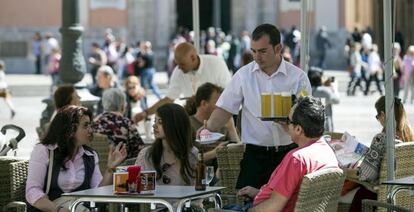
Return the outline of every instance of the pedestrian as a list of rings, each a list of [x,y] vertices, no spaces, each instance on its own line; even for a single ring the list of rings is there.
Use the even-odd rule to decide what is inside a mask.
[[[403,63],[402,59],[400,56],[401,51],[401,47],[399,43],[395,42],[393,46],[394,65],[393,76],[394,96],[397,97],[399,96],[400,88],[401,90],[400,84],[400,80],[402,75],[402,71]]]
[[[3,98],[4,98],[6,104],[9,108],[11,113],[11,119],[13,119],[16,114],[16,111],[13,104],[11,100],[12,96],[8,88],[8,85],[6,81],[5,70],[5,65],[4,61],[0,60],[0,97]]]
[[[34,57],[35,61],[35,74],[41,74],[42,72],[42,62],[41,64],[43,51],[42,44],[42,38],[40,33],[38,32],[37,31],[33,37],[32,44],[32,53]]]
[[[350,66],[350,80],[348,84],[347,91],[347,95],[350,96],[354,96],[355,94],[356,88],[358,85],[362,91],[363,89],[361,82],[362,82],[364,77],[363,76],[362,69],[367,66],[365,62],[363,61],[362,56],[360,52],[361,48],[361,44],[357,42],[352,44],[351,45]]]
[[[88,61],[91,65],[91,67],[90,72],[92,77],[93,83],[93,85],[96,85],[96,76],[98,69],[102,66],[106,65],[107,61],[107,57],[105,53],[99,46],[99,44],[94,42],[91,46],[91,51]]]
[[[373,43],[371,51],[368,57],[368,69],[369,77],[366,86],[365,95],[369,95],[368,94],[370,90],[370,84],[373,79],[376,83],[377,89],[381,96],[382,94],[382,90],[379,78],[378,78],[382,73],[383,69],[382,68],[382,63],[380,57],[378,53],[378,47],[375,43],[374,45]]]
[[[326,28],[326,26],[322,26],[319,31],[316,37],[316,45],[319,55],[317,66],[318,67],[324,69],[325,67],[325,63],[326,53],[328,49],[332,46],[329,40],[328,39],[328,34]]]
[[[139,71],[138,77],[139,76],[141,81],[141,85],[147,90],[151,89],[158,99],[161,99],[161,94],[159,89],[157,85],[154,80],[154,75],[156,71],[154,65],[154,54],[152,50],[152,46],[151,42],[147,41],[143,42],[141,42],[140,53],[138,54],[137,61],[136,65]],[[146,95],[143,99],[144,104],[146,108],[148,107]]]
[[[406,103],[408,96],[409,92],[411,96],[410,101],[412,103],[413,103],[414,97],[414,46],[409,46],[405,56],[404,55],[403,64],[403,74],[401,80],[402,83],[404,87],[404,92],[403,103]]]
[[[47,65],[48,69],[48,73],[49,73],[52,79],[52,83],[50,89],[50,94],[52,95],[54,91],[54,89],[57,85],[59,80],[59,74],[61,55],[60,50],[57,48],[53,48],[51,51],[51,53],[48,58],[49,60]]]

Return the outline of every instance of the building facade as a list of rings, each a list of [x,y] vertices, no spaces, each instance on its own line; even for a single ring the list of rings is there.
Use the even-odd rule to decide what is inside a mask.
[[[96,41],[102,43],[106,28],[112,28],[115,35],[127,43],[131,43],[140,40],[148,40],[152,42],[156,56],[158,70],[164,69],[169,42],[178,26],[192,27],[191,0],[79,0],[80,6],[80,22],[83,27],[84,55],[88,55],[90,43]],[[31,40],[35,32],[52,32],[59,40],[60,36],[59,31],[62,17],[61,1],[53,0],[2,0],[2,7],[0,7],[0,59],[5,60],[10,73],[34,73],[34,67],[31,54]],[[314,43],[314,38],[317,31],[322,25],[327,27],[333,47],[329,50],[327,67],[331,69],[343,69],[346,65],[343,49],[349,31],[356,27],[360,29],[371,26],[377,35],[373,41],[381,41],[382,20],[380,16],[382,12],[382,0],[370,0],[366,1],[354,0],[314,0],[309,2],[309,9],[308,13],[310,30],[309,40],[310,56],[316,54]],[[222,28],[226,32],[237,34],[245,29],[250,32],[260,23],[272,23],[288,31],[293,25],[300,26],[300,8],[301,4],[299,0],[200,0],[200,23],[201,29],[205,29],[209,26],[216,26]],[[414,28],[410,25],[410,16],[414,11],[413,2],[409,0],[399,0],[397,4],[396,28],[402,31],[406,38],[407,43],[413,43]]]

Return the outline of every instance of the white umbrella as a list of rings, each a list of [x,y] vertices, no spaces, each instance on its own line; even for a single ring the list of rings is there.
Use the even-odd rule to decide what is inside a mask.
[[[193,40],[195,49],[196,49],[197,53],[200,53],[200,33],[199,16],[199,0],[192,0],[193,26],[194,36]]]
[[[394,104],[393,79],[392,80],[393,72],[393,65],[392,42],[392,1],[388,0],[383,0],[383,9],[384,17],[383,15],[384,27],[384,51],[385,73],[385,90],[386,112],[386,127],[387,153],[388,167],[387,180],[394,180],[395,176],[394,169],[394,159],[395,143]]]
[[[388,167],[387,180],[394,180],[395,176],[395,165],[394,161],[395,141],[394,104],[393,79],[392,80],[393,72],[393,65],[392,42],[392,35],[393,31],[392,24],[392,4],[394,1],[387,0],[383,0],[383,9],[384,17],[383,15],[384,27],[384,46],[385,76],[386,80],[385,80],[386,114],[386,127],[387,155]],[[301,69],[307,73],[308,69],[307,64],[308,45],[309,41],[308,16],[307,14],[308,10],[308,0],[301,0],[301,34],[302,32],[301,40],[300,61]]]

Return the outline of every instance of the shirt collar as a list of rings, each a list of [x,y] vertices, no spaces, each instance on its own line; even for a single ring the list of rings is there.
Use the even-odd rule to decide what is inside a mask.
[[[269,77],[272,77],[280,73],[285,74],[283,75],[287,75],[286,64],[285,60],[284,60],[282,56],[281,62],[276,72]],[[252,71],[251,69],[251,72],[257,71],[261,71],[260,67],[259,66],[255,61],[254,64]]]
[[[80,146],[78,151],[75,156],[75,159],[77,159],[83,156],[83,154],[86,154],[88,156],[94,156],[94,153],[89,151],[87,151],[82,147],[84,146]],[[57,144],[53,144],[55,145],[48,145],[48,149],[53,150],[54,150],[58,147]]]

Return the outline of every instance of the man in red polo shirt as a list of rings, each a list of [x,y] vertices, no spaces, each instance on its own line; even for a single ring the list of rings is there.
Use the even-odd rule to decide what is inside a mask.
[[[279,166],[273,172],[267,184],[263,185],[260,190],[247,186],[239,190],[238,195],[253,199],[253,207],[248,211],[293,211],[295,206],[302,180],[305,175],[326,168],[334,168],[338,167],[338,162],[333,151],[323,138],[325,115],[324,107],[319,99],[311,97],[304,97],[299,99],[290,112],[288,124],[282,124],[284,128],[290,135],[294,143],[298,144],[298,147],[290,151],[284,158]]]

